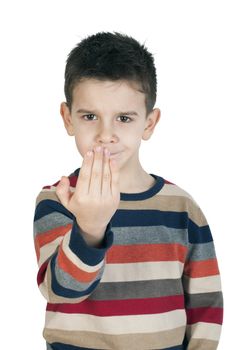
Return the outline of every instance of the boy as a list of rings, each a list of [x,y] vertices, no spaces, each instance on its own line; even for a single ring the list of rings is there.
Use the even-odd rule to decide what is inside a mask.
[[[150,349],[183,350],[214,350],[218,347],[223,315],[223,303],[218,265],[211,233],[205,217],[195,200],[184,190],[160,176],[146,173],[139,162],[139,150],[141,139],[149,140],[160,118],[160,109],[153,109],[156,98],[156,72],[152,55],[134,39],[123,34],[100,32],[83,40],[69,53],[65,73],[65,93],[67,101],[62,103],[60,111],[68,134],[75,137],[77,148],[83,158],[82,166],[49,187],[45,185],[37,197],[34,220],[34,239],[39,269],[37,278],[39,289],[47,301],[45,326],[43,334],[48,349],[58,350],[97,349],[136,350]]]

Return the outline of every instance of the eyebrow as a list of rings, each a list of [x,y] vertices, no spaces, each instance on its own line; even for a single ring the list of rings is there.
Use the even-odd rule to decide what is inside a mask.
[[[100,114],[95,111],[93,111],[85,109],[81,108],[83,109],[79,109],[75,112],[78,113],[83,113],[96,114],[94,115],[98,114]],[[119,112],[115,114],[117,115],[132,115],[139,116],[137,112],[133,111],[128,111],[124,112]]]

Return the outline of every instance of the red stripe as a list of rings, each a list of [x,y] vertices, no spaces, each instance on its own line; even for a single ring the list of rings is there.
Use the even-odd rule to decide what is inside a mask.
[[[187,252],[187,248],[182,245],[177,243],[171,244],[166,243],[164,244],[149,244],[127,245],[116,245],[111,247],[107,253],[106,259],[107,263],[129,263],[159,261],[179,261],[184,263]]]
[[[184,274],[190,277],[203,277],[217,275],[219,274],[218,264],[216,258],[212,258],[214,259],[210,259],[202,261],[190,261],[185,265],[184,270]]]
[[[62,247],[62,242],[61,244],[58,251],[57,261],[59,268],[60,268],[71,276],[76,280],[80,282],[86,283],[90,283],[91,282],[95,279],[98,274],[101,268],[97,268],[97,270],[93,272],[88,272],[81,269],[71,261],[65,253]]]
[[[166,184],[170,184],[173,185],[175,184],[170,181],[165,179],[164,178],[164,183]]]
[[[52,242],[54,240],[61,236],[63,236],[68,232],[70,231],[72,227],[72,223],[70,223],[63,226],[59,226],[49,230],[42,233],[38,233],[35,239],[35,244],[37,248],[38,249],[39,249],[45,245]]]
[[[38,272],[37,277],[37,281],[38,287],[44,280],[47,268],[49,261],[50,260],[46,260],[41,266]]]
[[[187,324],[191,324],[199,322],[204,322],[222,324],[223,318],[223,308],[218,308],[202,307],[200,308],[196,308],[188,309],[186,310],[187,316]]]
[[[87,299],[79,303],[69,304],[70,303],[58,304],[47,304],[47,311],[61,312],[64,313],[89,314],[97,316],[115,316],[128,315],[149,314],[162,313],[178,309],[184,309],[184,299],[183,295],[175,295],[177,296],[172,296],[156,298],[135,299],[121,300],[108,300],[104,301],[96,300],[89,300]]]

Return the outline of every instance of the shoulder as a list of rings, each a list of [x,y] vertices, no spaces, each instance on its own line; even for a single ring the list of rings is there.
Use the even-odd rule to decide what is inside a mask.
[[[196,223],[201,226],[207,224],[206,218],[203,213],[200,206],[191,193],[182,187],[164,178],[164,185],[158,195],[158,199],[163,203],[168,210],[173,212],[180,213],[187,213],[189,219],[190,219]]]
[[[160,197],[161,196],[167,197],[168,200],[172,198],[172,199],[176,199],[182,202],[187,203],[191,203],[196,206],[198,206],[198,205],[193,196],[186,190],[180,186],[164,178],[164,185],[159,193]]]
[[[60,203],[59,199],[57,196],[56,192],[56,188],[58,184],[60,181],[60,179],[57,180],[57,181],[50,185],[44,185],[41,190],[38,194],[36,198],[36,202],[35,204],[36,206],[41,202],[44,200],[52,200],[57,202]],[[77,170],[76,170],[68,175],[68,177],[70,181],[70,190],[73,191],[74,191],[76,186],[78,175],[77,168]]]

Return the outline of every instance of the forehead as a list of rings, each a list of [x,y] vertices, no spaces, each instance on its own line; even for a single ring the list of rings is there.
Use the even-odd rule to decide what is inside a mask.
[[[80,107],[85,102],[96,106],[102,104],[107,103],[115,105],[118,104],[121,108],[125,107],[129,107],[129,103],[132,107],[136,107],[140,108],[145,106],[145,95],[138,84],[132,81],[122,80],[113,81],[107,80],[103,81],[95,79],[90,79],[84,78],[76,84],[73,90],[73,105]]]

